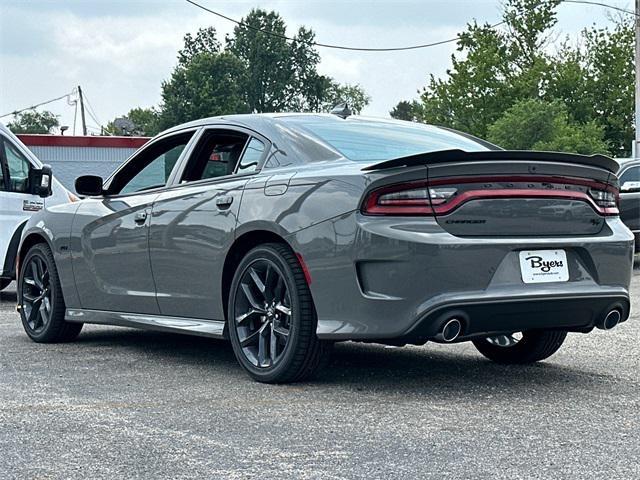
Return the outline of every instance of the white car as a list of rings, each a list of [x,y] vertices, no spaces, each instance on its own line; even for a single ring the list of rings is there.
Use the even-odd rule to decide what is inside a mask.
[[[77,200],[76,196],[67,190],[52,176],[50,167],[43,165],[33,153],[21,143],[19,139],[0,122],[0,290],[6,288],[16,276],[15,268],[17,251],[22,231],[29,217],[44,207]]]

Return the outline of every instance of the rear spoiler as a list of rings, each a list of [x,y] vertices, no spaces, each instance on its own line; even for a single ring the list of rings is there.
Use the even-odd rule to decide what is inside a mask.
[[[523,151],[493,150],[468,152],[458,149],[451,149],[418,154],[385,161],[365,167],[361,170],[366,171],[379,170],[404,166],[413,166],[457,162],[506,161],[522,160],[535,161],[547,161],[568,163],[598,167],[606,170],[615,174],[619,169],[619,164],[611,158],[604,155],[593,155],[589,156],[577,154],[540,151]]]

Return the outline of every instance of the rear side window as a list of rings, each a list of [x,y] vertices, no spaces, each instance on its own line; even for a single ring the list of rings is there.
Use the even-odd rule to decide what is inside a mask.
[[[256,170],[265,151],[265,144],[261,141],[255,138],[252,138],[247,145],[238,165],[237,169],[237,173],[243,173],[252,172]]]
[[[194,149],[188,162],[181,180],[182,183],[209,179],[237,174],[250,173],[256,171],[267,148],[263,142],[242,132],[215,128],[206,131]]]
[[[335,117],[308,115],[310,116],[297,116],[281,117],[282,121],[295,128],[311,133],[350,159],[357,161],[370,161],[385,160],[441,150],[458,149],[469,151],[484,151],[489,149],[480,143],[454,132],[419,123],[352,118],[342,119]]]

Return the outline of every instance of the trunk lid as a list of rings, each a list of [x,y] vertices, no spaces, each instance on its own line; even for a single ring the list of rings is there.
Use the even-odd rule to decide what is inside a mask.
[[[588,156],[543,152],[509,152],[505,151],[463,152],[458,150],[431,153],[387,161],[367,167],[369,171],[422,164],[427,166],[427,180],[434,215],[442,228],[457,236],[547,236],[592,235],[599,233],[604,225],[605,216],[617,213],[616,209],[597,198],[598,192],[617,193],[617,180],[613,172],[617,166],[616,162],[605,156]]]

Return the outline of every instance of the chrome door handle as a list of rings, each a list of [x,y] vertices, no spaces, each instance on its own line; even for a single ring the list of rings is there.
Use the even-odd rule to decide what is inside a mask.
[[[229,207],[233,202],[233,197],[231,196],[225,196],[221,197],[218,197],[215,202],[217,207],[220,209],[225,209]]]
[[[135,224],[142,225],[146,222],[147,216],[147,212],[145,211],[141,211],[143,212],[137,212],[134,217]]]

